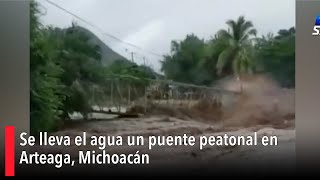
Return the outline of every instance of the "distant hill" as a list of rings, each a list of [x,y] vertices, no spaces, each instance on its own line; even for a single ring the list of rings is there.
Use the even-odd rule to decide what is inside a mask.
[[[89,30],[83,27],[79,26],[76,26],[77,30],[81,31],[87,34],[90,38],[92,43],[96,45],[100,46],[101,50],[102,59],[101,60],[104,65],[109,65],[115,61],[116,60],[123,59],[127,60],[127,59],[114,51],[97,37],[96,35]]]
[[[76,25],[78,26],[72,27],[74,28],[78,31],[84,32],[89,37],[91,42],[95,45],[96,45],[100,46],[101,50],[102,59],[101,60],[102,64],[106,66],[109,66],[115,62],[123,64],[128,64],[125,66],[123,67],[130,66],[137,67],[137,68],[146,72],[150,78],[155,79],[162,79],[163,77],[159,74],[153,71],[150,67],[142,65],[138,65],[130,61],[124,57],[114,51],[97,37],[94,33],[87,29],[83,27]]]

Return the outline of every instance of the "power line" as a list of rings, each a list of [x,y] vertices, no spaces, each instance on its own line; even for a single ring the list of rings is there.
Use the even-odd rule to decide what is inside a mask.
[[[127,42],[126,42],[115,36],[109,33],[104,32],[104,30],[98,26],[86,20],[66,9],[55,3],[50,1],[51,0],[47,0],[45,1],[52,5],[71,15],[81,21],[95,28],[101,32],[102,34],[107,36],[115,40],[127,45],[148,53],[156,56],[163,57],[163,55],[161,55],[152,51],[148,50],[145,49],[131,43]]]

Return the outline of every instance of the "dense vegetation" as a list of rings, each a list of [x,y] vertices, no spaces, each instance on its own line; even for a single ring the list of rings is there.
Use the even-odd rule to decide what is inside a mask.
[[[70,113],[79,112],[86,118],[88,118],[88,114],[91,110],[92,105],[105,100],[103,95],[107,93],[106,91],[110,90],[110,78],[116,75],[130,81],[136,85],[140,86],[146,83],[145,78],[156,78],[156,73],[149,68],[144,66],[139,66],[125,59],[119,55],[112,55],[112,57],[121,59],[109,59],[113,62],[105,62],[106,55],[103,60],[104,52],[113,53],[106,47],[101,48],[101,43],[96,40],[92,40],[92,35],[88,31],[74,23],[69,28],[63,29],[52,27],[44,27],[39,22],[39,16],[38,5],[32,0],[31,7],[31,39],[30,70],[31,88],[30,92],[31,100],[31,130],[33,134],[43,131],[55,131],[63,122],[62,120],[68,119]],[[136,79],[130,78],[135,77]]]
[[[235,75],[241,79],[241,75],[245,74],[262,73],[268,74],[278,81],[281,86],[288,87],[294,87],[295,77],[295,29],[293,28],[280,30],[276,36],[269,34],[266,36],[256,37],[257,32],[251,21],[247,21],[242,15],[236,21],[232,20],[227,21],[228,30],[220,30],[213,38],[208,41],[199,38],[193,34],[189,35],[182,41],[172,41],[171,48],[171,54],[166,56],[162,63],[162,70],[165,74],[166,78],[189,83],[208,85],[212,85],[215,80],[231,75]]]
[[[34,135],[40,131],[54,131],[69,117],[68,113],[79,112],[87,119],[92,105],[110,100],[105,94],[110,94],[114,77],[128,81],[139,89],[147,84],[146,78],[156,78],[160,76],[147,66],[140,66],[127,60],[121,56],[116,54],[106,56],[105,52],[114,53],[99,40],[92,40],[93,35],[83,28],[73,23],[69,28],[63,29],[52,27],[44,27],[38,22],[39,15],[37,3],[31,2],[31,58],[30,71],[31,88],[30,92],[31,100],[31,131]],[[193,34],[189,35],[181,42],[173,41],[171,45],[171,54],[164,56],[162,63],[162,70],[167,78],[175,81],[205,85],[212,85],[216,80],[229,75],[237,75],[240,79],[242,74],[263,73],[268,73],[286,87],[294,87],[295,29],[282,30],[275,36],[270,35],[259,38],[255,37],[257,32],[251,22],[241,17],[235,21],[231,20],[226,23],[230,26],[228,30],[220,30],[210,41],[204,41]],[[112,57],[111,62],[106,62],[107,57]],[[95,99],[97,92],[99,98]]]

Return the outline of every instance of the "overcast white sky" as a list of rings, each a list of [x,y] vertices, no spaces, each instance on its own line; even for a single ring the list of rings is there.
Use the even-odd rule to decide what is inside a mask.
[[[280,29],[295,26],[295,0],[49,0],[55,3],[98,26],[106,32],[113,35],[127,42],[134,44],[147,50],[155,52],[159,54],[166,54],[170,52],[170,44],[171,40],[182,40],[187,34],[192,33],[196,34],[200,38],[208,39],[216,33],[220,28],[226,28],[225,22],[229,19],[235,19],[242,14],[249,20],[251,20],[258,31],[259,35],[271,32],[275,33]],[[120,43],[102,34],[101,32],[90,26],[78,21],[78,24],[89,29],[114,50],[126,57],[130,57],[128,52],[132,51],[136,53],[134,58],[137,63],[141,64],[145,55],[148,64],[158,71],[160,67],[159,61],[160,57],[155,56],[145,52]],[[38,0],[44,8],[41,10],[47,12],[41,19],[43,24],[61,27],[68,27],[75,18],[62,11],[44,0]],[[129,50],[127,53],[125,49]]]

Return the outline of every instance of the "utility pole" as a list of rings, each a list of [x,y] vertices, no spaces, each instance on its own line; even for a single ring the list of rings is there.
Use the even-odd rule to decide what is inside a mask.
[[[134,52],[131,51],[130,53],[131,57],[131,62],[134,63]],[[127,49],[124,50],[127,52],[129,52],[129,50]]]
[[[135,52],[131,52],[131,60],[134,64],[134,55],[133,57],[134,53]]]
[[[144,73],[148,73],[147,72],[146,59],[144,55],[143,58],[143,63],[144,67],[143,70],[144,68]]]

